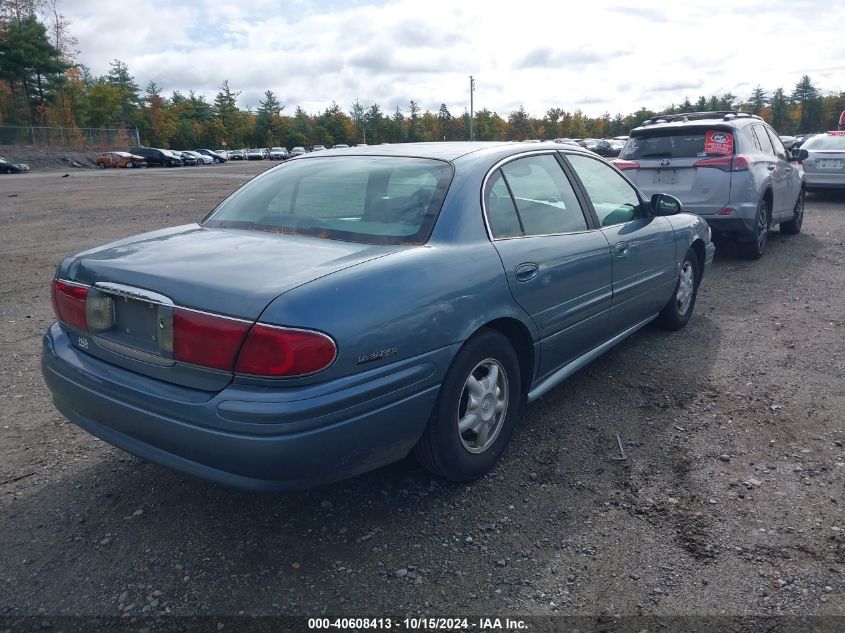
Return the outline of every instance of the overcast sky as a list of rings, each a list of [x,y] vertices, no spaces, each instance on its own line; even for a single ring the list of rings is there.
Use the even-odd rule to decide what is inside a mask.
[[[347,112],[356,97],[365,107],[375,102],[391,114],[398,104],[406,113],[410,98],[433,111],[444,101],[454,115],[469,107],[469,74],[476,76],[475,106],[507,114],[522,104],[531,115],[540,117],[549,107],[580,108],[589,115],[628,113],[642,106],[657,110],[685,99],[731,92],[745,99],[757,83],[770,92],[780,86],[790,91],[802,74],[808,74],[823,91],[845,91],[845,1],[745,0],[665,3],[609,0],[484,2],[445,0],[338,1],[330,0],[193,0],[183,3],[148,1],[60,0],[59,4],[79,42],[79,59],[97,75],[106,73],[113,57],[125,61],[142,89],[152,79],[166,92],[194,90],[212,99],[223,79],[240,92],[240,106],[256,108],[264,90],[272,89],[291,114],[297,104],[314,114],[336,100]]]

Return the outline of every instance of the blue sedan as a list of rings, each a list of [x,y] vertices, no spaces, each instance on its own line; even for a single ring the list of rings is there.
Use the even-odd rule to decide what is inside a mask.
[[[654,319],[668,330],[682,328],[691,317],[699,284],[715,253],[706,222],[682,212],[679,200],[659,193],[648,200],[618,170],[588,151],[558,144],[422,143],[345,149],[303,155],[261,174],[229,197],[201,222],[131,237],[69,257],[58,266],[51,290],[57,320],[43,337],[43,374],[59,411],[77,425],[109,443],[154,462],[226,485],[265,490],[302,488],[349,477],[414,454],[432,473],[456,481],[473,480],[492,468],[505,449],[523,408],[592,360]]]

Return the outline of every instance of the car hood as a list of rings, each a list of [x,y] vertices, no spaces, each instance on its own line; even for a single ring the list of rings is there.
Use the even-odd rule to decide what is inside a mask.
[[[78,254],[63,261],[56,272],[60,278],[90,285],[100,281],[120,283],[160,293],[170,298],[175,304],[200,310],[254,320],[274,298],[296,287],[318,278],[409,247],[369,245],[308,237],[282,235],[224,229],[207,229],[195,223],[129,238]]]

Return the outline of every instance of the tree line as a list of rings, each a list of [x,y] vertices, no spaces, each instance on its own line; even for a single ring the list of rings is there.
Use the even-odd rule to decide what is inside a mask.
[[[356,100],[347,111],[334,102],[322,112],[308,113],[297,105],[291,112],[272,90],[267,90],[255,109],[238,106],[239,92],[225,80],[211,103],[202,94],[174,90],[167,94],[153,80],[141,91],[126,63],[114,58],[106,75],[94,76],[89,68],[75,61],[79,53],[67,19],[57,9],[57,0],[0,0],[0,126],[55,126],[73,129],[96,128],[138,129],[142,143],[159,147],[246,147],[295,146],[452,140],[470,139],[470,112],[453,115],[445,102],[434,112],[424,110],[411,98],[405,108],[386,113],[378,103],[365,105]],[[708,110],[741,110],[762,116],[781,134],[834,129],[845,106],[845,92],[824,95],[805,74],[790,92],[781,87],[770,93],[758,85],[745,100],[730,93],[684,101],[657,112],[643,108],[627,114],[588,116],[579,109],[571,111],[551,106],[540,119],[521,107],[505,115],[483,108],[473,114],[472,129],[476,140],[511,140],[623,136],[643,120],[661,114]]]

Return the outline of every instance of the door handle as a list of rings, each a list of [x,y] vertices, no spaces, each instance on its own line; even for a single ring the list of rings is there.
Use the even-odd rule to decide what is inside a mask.
[[[521,264],[516,268],[515,273],[516,280],[520,282],[526,282],[532,280],[538,275],[539,267],[536,263],[531,262]]]
[[[614,252],[617,257],[624,257],[628,255],[629,251],[629,243],[623,241],[621,242],[617,242],[614,247]]]

